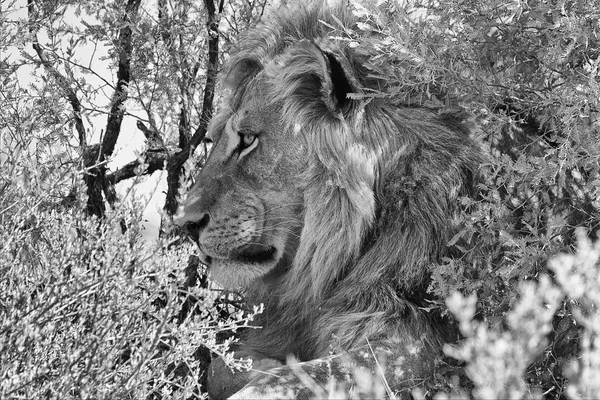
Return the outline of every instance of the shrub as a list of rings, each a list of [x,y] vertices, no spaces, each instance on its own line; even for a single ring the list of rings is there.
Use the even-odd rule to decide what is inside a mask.
[[[600,315],[598,311],[600,306],[600,288],[598,284],[600,280],[600,240],[593,243],[588,239],[583,230],[578,230],[578,248],[576,254],[563,254],[553,259],[550,263],[550,268],[555,274],[559,286],[566,295],[574,302],[574,323],[581,327],[580,348],[580,355],[564,367],[570,380],[566,390],[567,397],[574,399],[596,398],[600,392],[600,383],[597,378],[600,374]]]
[[[16,167],[0,177],[0,356],[0,398],[99,399],[132,398],[193,398],[201,396],[202,375],[210,358],[209,350],[224,356],[231,340],[216,340],[218,334],[225,335],[248,323],[254,314],[230,309],[224,314],[221,294],[198,279],[185,287],[187,262],[194,261],[189,245],[169,246],[164,242],[150,244],[139,240],[141,226],[139,205],[132,210],[121,209],[111,212],[104,221],[87,217],[75,206],[66,206],[64,201],[53,200],[63,189],[57,167],[45,176],[44,185],[52,188],[47,191],[39,185],[22,181],[21,171]]]
[[[442,265],[431,268],[432,280],[428,289],[436,300],[430,307],[446,308],[446,298],[467,331],[463,349],[451,353],[469,364],[467,372],[477,396],[528,396],[543,393],[548,398],[564,398],[567,378],[577,381],[581,378],[564,368],[576,359],[587,360],[584,364],[591,366],[595,333],[590,333],[588,340],[578,311],[582,304],[560,283],[557,272],[547,262],[559,254],[572,252],[575,247],[575,229],[582,226],[591,238],[600,227],[598,195],[600,145],[598,120],[600,89],[598,80],[600,27],[597,23],[600,9],[596,3],[577,1],[446,1],[415,0],[404,2],[379,2],[379,13],[373,13],[360,1],[352,1],[363,22],[358,28],[360,32],[340,31],[340,38],[371,55],[369,68],[374,76],[387,76],[386,83],[396,88],[394,95],[409,103],[436,108],[441,111],[463,109],[488,156],[488,162],[482,167],[478,198],[463,200],[463,213],[455,223],[462,228],[449,242],[450,250]],[[598,313],[584,305],[588,319]],[[568,390],[567,395],[591,392]],[[564,295],[556,296],[556,282]],[[471,300],[458,300],[456,292]]]

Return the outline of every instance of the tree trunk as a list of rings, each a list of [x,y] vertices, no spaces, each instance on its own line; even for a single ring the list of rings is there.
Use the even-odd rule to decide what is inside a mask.
[[[165,204],[164,208],[169,219],[176,213],[178,206],[177,196],[180,188],[180,182],[179,178],[182,170],[183,165],[188,159],[195,149],[202,141],[206,134],[208,123],[212,115],[214,95],[218,69],[219,42],[218,23],[218,15],[214,0],[204,0],[207,13],[207,28],[209,37],[208,46],[208,59],[202,111],[200,117],[200,122],[192,137],[181,150],[168,160],[167,167],[167,182],[168,186]],[[220,0],[218,13],[222,12],[224,4],[224,0]],[[183,114],[182,120],[186,120]]]
[[[113,153],[120,131],[125,109],[125,105],[128,95],[128,88],[130,80],[130,74],[132,47],[132,30],[130,26],[133,17],[137,15],[141,0],[128,0],[123,19],[123,25],[119,34],[119,48],[117,78],[117,83],[112,98],[110,112],[107,119],[106,129],[100,146],[91,146],[85,149],[84,159],[85,175],[84,180],[87,186],[88,199],[86,209],[88,214],[103,217],[105,213],[105,206],[103,196],[111,205],[115,202],[116,198],[112,184],[106,180],[106,162]]]

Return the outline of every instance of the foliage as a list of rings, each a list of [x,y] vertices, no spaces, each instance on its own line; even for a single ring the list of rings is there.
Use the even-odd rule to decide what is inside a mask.
[[[566,389],[569,397],[575,399],[595,398],[600,392],[600,385],[597,378],[600,371],[600,344],[599,340],[600,328],[600,315],[597,310],[600,305],[600,289],[598,285],[600,281],[600,240],[593,243],[588,239],[583,231],[578,230],[578,248],[575,254],[564,254],[550,261],[550,267],[555,274],[558,284],[565,294],[576,303],[573,313],[576,323],[582,326],[581,341],[581,357],[571,362],[567,367],[567,372],[571,380]]]
[[[428,290],[438,299],[431,306],[446,309],[443,299],[450,297],[456,304],[455,291],[469,296],[469,313],[459,315],[459,320],[475,318],[462,349],[451,354],[470,362],[467,372],[478,396],[523,396],[530,391],[552,398],[564,397],[565,379],[585,379],[580,375],[570,375],[564,367],[579,357],[593,357],[593,333],[586,341],[591,353],[586,355],[579,338],[585,330],[577,321],[579,307],[585,307],[587,316],[596,314],[560,285],[566,296],[557,304],[547,299],[552,305],[534,318],[519,317],[523,310],[522,298],[541,300],[549,296],[556,301],[555,287],[540,277],[547,275],[554,277],[557,272],[547,267],[548,260],[559,253],[572,251],[575,246],[575,227],[583,227],[591,239],[600,227],[599,181],[599,126],[600,8],[597,3],[581,1],[442,1],[416,0],[399,2],[375,2],[380,10],[374,14],[364,1],[352,1],[361,20],[358,31],[339,30],[339,39],[368,54],[373,78],[392,77],[381,81],[385,91],[407,103],[436,108],[442,112],[463,110],[489,159],[481,170],[478,198],[463,200],[461,215],[456,218],[457,233],[449,242],[451,248],[442,265],[432,268],[432,281]],[[545,336],[551,342],[543,351],[532,344],[542,343]],[[490,379],[500,386],[492,389],[484,383]],[[581,279],[590,285],[595,278]]]
[[[529,366],[546,344],[546,336],[551,332],[553,316],[559,306],[562,295],[560,290],[552,285],[548,277],[542,276],[539,285],[529,282],[521,287],[521,297],[515,308],[507,314],[507,329],[488,329],[488,322],[474,320],[476,309],[476,296],[463,297],[457,292],[447,300],[449,309],[455,314],[460,324],[461,332],[466,338],[459,348],[447,347],[447,353],[457,359],[467,362],[466,373],[475,386],[473,394],[476,398],[497,399],[510,398],[514,399],[532,396],[523,378]]]
[[[81,176],[88,194],[86,212],[102,217],[107,205],[114,206],[119,200],[114,186],[120,182],[165,169],[168,173],[165,206],[167,224],[176,210],[180,175],[183,165],[202,141],[213,109],[214,86],[220,62],[230,44],[233,35],[255,23],[265,8],[266,0],[248,2],[236,0],[177,1],[159,0],[155,3],[143,3],[139,0],[100,2],[91,0],[82,2],[62,1],[47,2],[12,0],[0,5],[0,40],[2,81],[0,99],[11,105],[23,101],[34,101],[41,106],[37,119],[30,120],[25,142],[31,142],[33,138],[53,129],[65,139],[58,144],[62,151],[69,151],[69,162],[84,164],[86,174]],[[19,129],[23,122],[7,116],[2,123],[9,131]],[[124,144],[129,148],[124,157],[122,150]]]
[[[600,331],[600,316],[597,311],[600,299],[597,283],[600,279],[599,265],[600,253],[600,242],[592,244],[582,230],[578,230],[578,248],[576,254],[562,254],[549,261],[550,270],[557,276],[555,283],[546,275],[541,276],[538,283],[526,282],[521,285],[518,303],[506,315],[507,324],[505,328],[493,327],[486,321],[475,319],[476,295],[464,297],[457,292],[447,300],[449,309],[455,314],[460,324],[460,328],[466,339],[459,347],[448,346],[447,352],[454,357],[467,362],[466,373],[474,384],[473,395],[477,398],[495,399],[512,398],[539,398],[552,392],[543,387],[528,386],[524,378],[531,363],[543,353],[551,351],[547,339],[559,307],[565,294],[573,305],[574,323],[582,328],[580,357],[574,358],[561,366],[571,381],[565,387],[555,388],[564,392],[568,398],[576,399],[595,398],[599,392],[597,378],[600,368],[597,342]]]
[[[86,216],[80,206],[85,199],[60,195],[60,191],[69,187],[69,168],[58,168],[51,158],[46,166],[48,170],[42,185],[33,180],[25,181],[24,171],[34,168],[24,155],[13,168],[3,168],[0,177],[0,320],[0,396],[4,399],[23,398],[73,399],[156,398],[197,398],[202,396],[201,382],[212,352],[224,356],[231,340],[217,340],[217,335],[226,335],[249,323],[255,313],[229,309],[224,314],[221,295],[201,280],[184,285],[189,279],[186,269],[191,254],[189,246],[168,246],[165,242],[147,243],[141,240],[140,205],[130,210],[120,209],[110,212],[103,221]],[[248,367],[242,362],[236,362],[236,367]]]
[[[126,118],[142,122],[148,144],[129,169],[107,171],[109,183],[165,168],[164,163],[190,141],[201,121],[208,42],[206,9],[198,2],[159,2],[167,13],[144,7],[131,22],[123,22],[124,2],[33,2],[41,8],[29,17],[19,2],[7,1],[0,6],[0,317],[0,398],[134,398],[167,396],[186,398],[203,392],[197,385],[209,356],[197,348],[224,354],[226,343],[216,345],[217,332],[248,322],[246,315],[231,314],[236,322],[222,322],[229,314],[202,281],[182,289],[189,276],[178,268],[188,263],[189,249],[140,243],[140,210],[124,210],[118,200],[102,221],[84,216],[84,156],[103,136],[116,83],[115,75],[121,55],[119,33],[124,26],[132,27],[131,75],[123,110]],[[599,132],[600,6],[585,0],[453,0],[351,1],[362,21],[357,31],[340,28],[337,38],[369,55],[372,76],[386,86],[386,93],[405,102],[452,111],[462,107],[489,157],[481,172],[478,199],[464,199],[448,258],[431,270],[432,307],[450,308],[460,323],[466,340],[448,353],[467,363],[466,372],[477,397],[508,397],[589,398],[600,392],[595,379],[600,373],[598,350],[598,245],[589,241],[600,226],[600,149]],[[261,17],[266,2],[231,1],[225,2],[218,36],[225,44],[221,59],[236,36]],[[49,64],[29,46],[39,40]],[[77,113],[67,95],[74,92],[82,109]],[[575,227],[584,227],[575,255]],[[78,116],[86,132],[78,137]],[[461,395],[469,386],[453,385]]]

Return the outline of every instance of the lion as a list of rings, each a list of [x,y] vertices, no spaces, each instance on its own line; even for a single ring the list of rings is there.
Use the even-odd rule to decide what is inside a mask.
[[[355,383],[355,369],[365,369],[382,379],[388,395],[407,396],[411,389],[427,382],[435,373],[443,344],[458,340],[453,323],[429,308],[427,289],[431,272],[447,253],[446,244],[456,230],[455,216],[459,209],[459,197],[473,194],[482,157],[464,122],[452,114],[406,105],[390,96],[371,96],[373,92],[386,94],[386,81],[373,76],[365,65],[370,52],[338,37],[335,28],[355,26],[356,18],[348,8],[313,5],[280,11],[245,37],[230,56],[219,83],[224,95],[223,105],[211,121],[206,140],[213,143],[210,154],[186,198],[178,221],[195,241],[213,280],[226,288],[240,288],[249,304],[264,304],[264,310],[256,322],[260,329],[249,329],[234,354],[254,360],[251,372],[231,372],[222,359],[215,359],[209,368],[208,391],[211,398],[262,398],[275,397],[308,398],[322,395],[333,377],[351,390],[360,390]]]

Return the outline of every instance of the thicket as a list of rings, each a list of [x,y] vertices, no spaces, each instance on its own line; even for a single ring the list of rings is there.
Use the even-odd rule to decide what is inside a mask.
[[[489,159],[482,168],[478,199],[463,199],[462,230],[450,240],[453,257],[433,269],[430,289],[440,300],[438,306],[453,311],[466,338],[458,348],[447,348],[448,355],[467,362],[468,383],[449,386],[445,391],[461,395],[472,388],[475,398],[510,398],[533,397],[556,398],[592,398],[600,396],[596,381],[590,376],[599,376],[598,329],[598,244],[594,245],[599,227],[600,107],[600,8],[597,3],[581,1],[466,1],[385,2],[383,15],[375,16],[357,4],[358,12],[365,18],[359,32],[340,32],[340,36],[373,54],[370,67],[375,75],[392,76],[393,94],[406,102],[449,111],[464,110]],[[366,34],[372,36],[363,46],[358,38]],[[575,252],[577,256],[556,256]]]
[[[454,313],[466,340],[447,349],[448,357],[465,362],[464,375],[455,379],[452,367],[421,395],[460,398],[594,398],[599,396],[600,356],[600,284],[599,259],[600,124],[598,120],[600,96],[600,5],[587,1],[454,0],[444,1],[351,1],[362,22],[355,31],[340,26],[334,37],[370,54],[372,74],[384,76],[393,96],[407,103],[445,110],[463,110],[489,159],[482,169],[478,199],[463,199],[462,230],[449,242],[454,256],[432,271],[430,290],[439,301],[431,304]],[[95,159],[83,159],[94,148],[88,139],[75,145],[80,123],[97,113],[112,114],[108,107],[80,108],[79,119],[68,97],[72,92],[92,106],[96,89],[74,71],[77,66],[68,62],[77,43],[55,40],[48,59],[75,89],[69,92],[40,56],[36,64],[46,78],[27,87],[12,79],[22,64],[1,57],[0,178],[0,398],[192,398],[202,396],[203,374],[211,355],[225,355],[231,331],[251,322],[252,313],[231,306],[236,297],[212,290],[189,246],[165,237],[153,244],[141,241],[141,204],[126,196],[112,198],[109,178],[99,199],[110,204],[101,213],[90,212],[89,173]],[[152,169],[166,168],[164,162],[188,145],[201,121],[200,90],[187,74],[208,61],[199,55],[209,44],[204,27],[184,19],[183,7],[170,21],[145,17],[128,22],[134,47],[129,95],[148,113],[139,128],[155,146],[119,174],[114,171],[100,171],[113,179],[138,179]],[[10,31],[8,14],[0,12],[0,50],[29,45],[31,23],[52,26],[59,1],[34,17],[21,31]],[[85,6],[106,18],[106,29],[92,25],[76,34],[92,42],[111,37],[116,49],[123,3],[108,7],[87,1]],[[242,30],[262,14],[246,4],[244,16],[228,14],[231,23],[221,39]],[[194,27],[195,47],[184,46],[185,31]],[[60,24],[55,37],[73,32]],[[117,65],[120,54],[117,50],[107,56]],[[184,54],[194,50],[194,64]]]
[[[108,212],[102,221],[83,213],[83,203],[68,197],[68,172],[51,163],[36,168],[49,168],[42,182],[24,181],[24,169],[33,167],[26,158],[19,165],[2,169],[0,180],[0,399],[187,399],[201,397],[203,377],[211,352],[225,357],[233,332],[251,322],[253,314],[230,308],[220,292],[209,287],[191,246],[179,243],[175,246],[164,240],[151,243],[141,240],[140,204]]]

